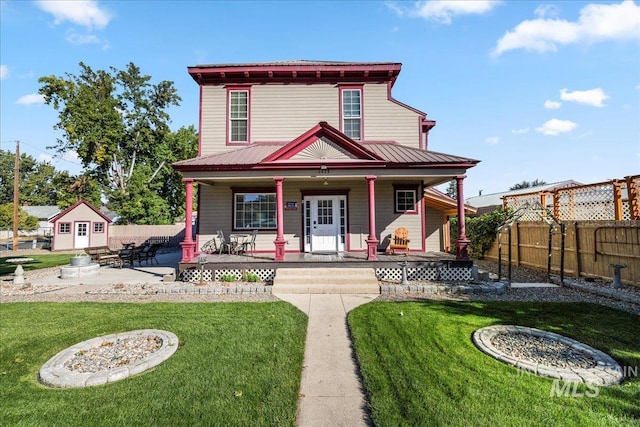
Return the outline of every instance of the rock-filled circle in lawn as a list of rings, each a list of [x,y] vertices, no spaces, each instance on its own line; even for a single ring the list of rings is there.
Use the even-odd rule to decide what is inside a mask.
[[[40,369],[38,379],[42,384],[52,387],[62,388],[85,387],[105,384],[121,380],[137,374],[143,373],[165,361],[174,354],[178,347],[179,341],[176,335],[168,331],[152,329],[145,329],[113,334],[90,339],[71,346],[60,352],[47,361]]]
[[[580,342],[558,334],[534,328],[510,325],[495,325],[476,330],[472,337],[474,344],[483,352],[502,362],[509,364],[520,370],[542,376],[560,379],[565,381],[606,386],[620,383],[624,378],[623,370],[617,362],[609,355]]]

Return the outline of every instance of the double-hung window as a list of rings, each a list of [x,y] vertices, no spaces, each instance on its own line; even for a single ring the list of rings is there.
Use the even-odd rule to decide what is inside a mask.
[[[250,91],[247,89],[230,89],[228,91],[228,115],[229,119],[228,130],[228,141],[231,143],[245,143],[249,142],[249,113]]]
[[[395,201],[395,213],[417,213],[417,190],[415,187],[397,186],[394,185]]]
[[[268,229],[276,229],[276,193],[235,192],[234,195],[234,229],[239,230]]]
[[[341,110],[342,116],[341,118],[342,132],[346,135],[355,140],[362,140],[362,88],[341,88]]]

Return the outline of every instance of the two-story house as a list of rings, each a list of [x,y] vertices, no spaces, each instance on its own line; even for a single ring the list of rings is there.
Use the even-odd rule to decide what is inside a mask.
[[[283,261],[286,253],[364,252],[371,261],[377,259],[377,252],[386,250],[395,229],[401,226],[409,230],[411,252],[442,251],[443,209],[453,209],[464,219],[463,176],[478,160],[428,150],[428,136],[435,123],[422,112],[394,99],[390,93],[402,67],[399,63],[357,63],[305,61],[266,63],[205,65],[188,67],[188,72],[200,87],[199,157],[175,163],[174,168],[183,174],[187,193],[187,217],[191,216],[193,183],[198,183],[198,225],[196,235],[187,227],[183,249],[183,263],[193,260],[199,247],[222,230],[226,233],[258,231],[255,252],[272,253],[276,261]],[[442,208],[442,197],[436,207],[425,202],[425,189],[457,179],[459,199]],[[459,258],[467,258],[464,221],[460,221]]]

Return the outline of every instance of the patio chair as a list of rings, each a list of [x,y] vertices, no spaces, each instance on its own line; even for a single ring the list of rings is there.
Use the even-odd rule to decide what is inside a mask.
[[[236,251],[237,252],[241,252],[246,253],[250,247],[251,249],[251,253],[253,254],[255,250],[255,241],[257,236],[258,230],[256,229],[255,231],[254,229],[249,240],[245,242],[244,241]]]
[[[144,248],[143,246],[137,246],[131,249],[124,249],[120,251],[119,256],[122,261],[123,266],[126,264],[130,264],[132,269],[136,266],[134,264],[137,260],[140,266],[141,260],[140,255]]]
[[[155,243],[150,245],[144,246],[142,250],[139,255],[139,263],[141,264],[142,260],[149,264],[149,261],[153,266],[153,260],[155,260],[157,265],[159,265],[159,262],[156,257],[157,250],[163,245],[161,244]]]
[[[398,250],[404,251],[405,255],[409,254],[408,253],[408,246],[410,241],[408,238],[408,230],[404,227],[400,227],[395,230],[392,242],[390,244],[390,250],[391,254],[395,254],[395,251]]]
[[[219,247],[219,255],[225,252],[232,254],[236,251],[233,250],[235,249],[233,243],[229,240],[226,239],[223,231],[222,230],[218,230],[218,237],[220,242]]]

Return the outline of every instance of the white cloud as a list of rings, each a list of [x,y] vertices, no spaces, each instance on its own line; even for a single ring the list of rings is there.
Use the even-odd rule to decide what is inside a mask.
[[[419,17],[445,24],[450,24],[453,17],[462,15],[479,14],[483,14],[488,12],[502,2],[499,0],[431,0],[427,1],[421,1],[414,3],[411,7],[401,6],[394,2],[386,2],[387,7],[396,13],[401,16],[407,15],[413,17]]]
[[[560,96],[562,100],[566,101],[575,102],[581,104],[589,105],[597,107],[604,107],[603,101],[604,101],[610,98],[601,88],[597,88],[583,91],[578,91],[568,92],[566,88],[560,91]]]
[[[106,9],[99,7],[96,1],[90,0],[66,1],[62,0],[39,0],[37,3],[42,10],[51,14],[55,17],[55,24],[60,24],[66,21],[92,29],[102,29],[106,27],[112,18],[112,16]]]
[[[536,131],[545,135],[556,136],[562,133],[566,133],[572,131],[579,126],[575,123],[568,120],[551,119],[543,124],[541,127],[536,128]]]
[[[8,66],[4,65],[0,65],[0,80],[6,79],[9,75],[9,71]]]
[[[44,96],[40,94],[35,93],[31,94],[25,95],[19,98],[16,102],[17,104],[26,105],[39,104],[44,103]]]
[[[96,36],[92,34],[81,34],[76,32],[72,30],[68,30],[66,36],[66,40],[72,44],[76,45],[91,44],[100,43],[100,39]]]
[[[558,16],[560,11],[558,7],[554,5],[546,4],[548,5],[541,5],[536,8],[534,12],[535,15],[539,18],[551,17],[555,17]]]
[[[65,152],[63,156],[62,157],[63,160],[68,161],[74,163],[81,163],[81,161],[76,151],[71,150],[66,152]]]
[[[492,55],[498,56],[507,51],[515,49],[522,49],[535,51],[540,53],[547,52],[556,52],[559,45],[566,45],[579,42],[595,42],[609,40],[627,40],[640,39],[640,32],[638,28],[640,24],[640,5],[636,5],[632,0],[626,0],[618,4],[590,4],[581,9],[579,18],[575,22],[553,18],[548,20],[543,17],[536,19],[523,21],[499,39]],[[537,8],[537,16],[546,16],[546,11],[540,13]]]
[[[492,145],[495,145],[499,143],[500,138],[498,137],[492,136],[494,137],[487,137],[484,141]]]
[[[512,133],[517,135],[520,134],[527,134],[530,130],[530,128],[528,127],[525,128],[515,129],[511,131]]]
[[[545,108],[550,109],[558,109],[561,107],[562,103],[557,101],[546,100],[544,104]]]

